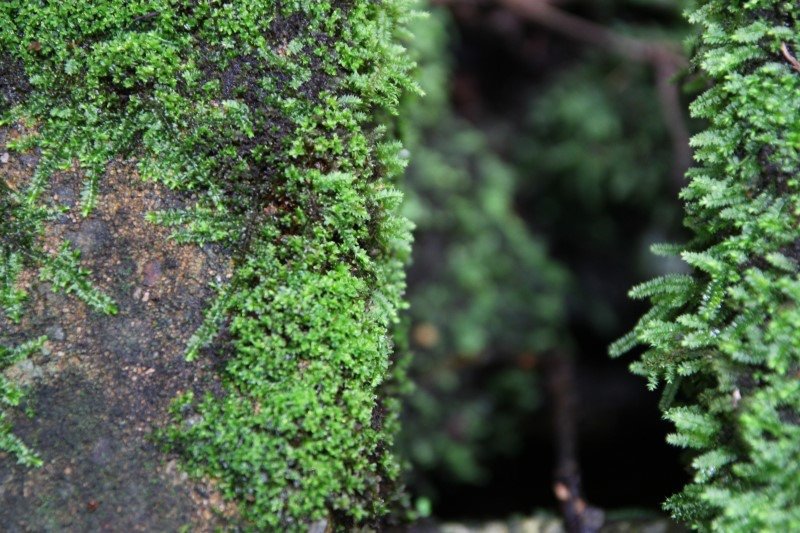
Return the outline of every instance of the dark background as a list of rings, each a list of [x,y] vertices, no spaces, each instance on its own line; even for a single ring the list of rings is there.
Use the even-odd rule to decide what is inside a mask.
[[[688,480],[678,451],[663,440],[670,429],[658,410],[659,392],[647,390],[645,380],[628,371],[637,351],[615,360],[608,357],[608,345],[631,329],[648,305],[626,296],[633,285],[683,266],[649,253],[650,244],[684,240],[679,195],[689,136],[699,126],[688,119],[686,109],[701,80],[684,64],[668,73],[671,94],[657,87],[666,80],[657,62],[633,59],[623,51],[591,42],[596,36],[571,35],[564,28],[522,13],[507,2],[441,2],[432,8],[433,18],[417,22],[411,47],[418,49],[426,98],[409,101],[407,132],[411,163],[407,179],[409,214],[417,223],[414,261],[409,276],[412,366],[417,389],[407,401],[401,445],[412,466],[408,482],[416,499],[432,503],[433,515],[441,519],[497,518],[558,508],[552,490],[558,445],[553,431],[554,401],[547,372],[554,357],[573,361],[576,435],[584,493],[589,502],[609,511],[659,512],[661,503]],[[676,3],[653,0],[576,0],[551,3],[558,12],[589,23],[600,35],[626,36],[687,57],[689,32]]]

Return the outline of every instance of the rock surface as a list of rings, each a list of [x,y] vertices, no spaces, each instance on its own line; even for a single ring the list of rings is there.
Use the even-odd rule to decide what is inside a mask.
[[[101,182],[99,205],[89,218],[82,218],[75,209],[83,181],[78,172],[59,172],[44,197],[71,209],[48,225],[43,246],[53,252],[65,239],[81,250],[83,267],[90,269],[92,282],[114,299],[120,311],[114,317],[95,313],[75,297],[53,292],[30,271],[22,274],[30,298],[21,324],[15,325],[0,317],[0,340],[12,343],[46,334],[49,338],[42,353],[7,370],[5,374],[29,386],[24,407],[31,412],[29,417],[20,408],[14,417],[14,433],[41,456],[45,465],[37,470],[17,465],[11,456],[0,454],[0,522],[2,531],[173,531],[187,525],[193,531],[212,530],[234,512],[207,483],[195,483],[179,470],[175,461],[157,449],[152,431],[166,423],[170,401],[182,390],[219,392],[208,358],[205,363],[186,363],[182,355],[188,339],[202,321],[204,310],[213,293],[208,284],[227,275],[231,266],[224,251],[176,244],[168,239],[169,230],[144,221],[147,211],[179,206],[182,200],[173,193],[139,178],[132,162],[114,162]],[[10,186],[23,187],[36,166],[36,154],[7,151],[5,145],[22,131],[17,127],[0,131],[0,154],[4,155],[0,175]]]

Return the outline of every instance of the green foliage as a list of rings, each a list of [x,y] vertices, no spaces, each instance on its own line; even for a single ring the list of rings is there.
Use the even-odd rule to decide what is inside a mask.
[[[15,281],[21,273],[23,266],[22,256],[18,253],[9,253],[5,255],[3,263],[0,266],[0,304],[10,320],[17,322],[21,319],[23,308],[23,304],[26,298],[25,291],[17,287]]]
[[[525,136],[519,139],[520,164],[534,172],[537,179],[531,185],[541,195],[562,199],[568,197],[598,220],[609,205],[627,202],[652,205],[663,190],[671,167],[671,144],[663,123],[657,92],[652,85],[650,69],[643,65],[622,63],[597,52],[560,73],[533,97],[525,125]],[[539,218],[552,217],[557,206],[544,204],[545,211]]]
[[[648,260],[646,249],[651,240],[670,238],[679,221],[680,210],[670,186],[674,165],[673,143],[664,122],[660,96],[654,85],[652,68],[648,65],[622,60],[605,51],[589,50],[529,92],[529,104],[522,127],[507,139],[514,148],[514,160],[525,178],[519,185],[518,201],[529,215],[529,223],[550,240],[555,253],[564,264],[573,266],[573,289],[568,293],[569,320],[599,336],[615,335],[627,320],[620,311],[627,306],[621,291],[631,277],[639,279],[675,269],[673,264]],[[612,20],[622,18],[624,13],[644,8],[640,3],[627,2],[608,12]],[[661,32],[654,27],[635,27],[629,31],[659,40]],[[677,41],[683,34],[679,25],[670,37]],[[657,20],[663,27],[671,20],[664,14]]]
[[[117,313],[117,307],[111,298],[93,286],[89,278],[90,272],[80,266],[80,251],[72,248],[68,243],[63,243],[57,255],[43,259],[40,274],[41,280],[52,282],[53,290],[62,290],[68,294],[73,293],[95,311],[112,315]]]
[[[563,295],[567,279],[561,268],[549,258],[545,245],[528,230],[513,208],[518,178],[510,167],[492,150],[484,133],[456,115],[446,93],[449,65],[440,57],[445,47],[445,12],[434,11],[431,17],[415,21],[413,47],[420,61],[419,80],[427,95],[421,99],[410,99],[404,106],[405,141],[411,161],[405,180],[409,198],[405,210],[417,226],[409,293],[414,357],[410,371],[418,388],[409,399],[403,423],[403,448],[414,465],[415,483],[423,492],[426,472],[436,469],[461,482],[475,483],[488,477],[487,464],[499,454],[515,453],[520,446],[518,426],[540,403],[537,377],[531,368],[519,368],[518,357],[535,358],[557,347],[564,318]]]
[[[703,28],[697,62],[716,83],[691,106],[694,116],[708,121],[708,129],[693,138],[698,166],[689,172],[691,181],[681,194],[686,201],[686,224],[695,234],[681,256],[692,268],[692,277],[665,277],[633,289],[632,296],[649,298],[654,305],[634,330],[635,340],[649,347],[633,368],[650,379],[651,385],[681,383],[683,392],[675,397],[682,405],[668,408],[666,415],[677,427],[671,443],[693,450],[694,482],[666,504],[673,515],[704,531],[792,531],[800,528],[800,455],[800,385],[798,381],[800,342],[797,333],[800,323],[798,261],[800,190],[798,185],[800,113],[800,74],[783,53],[800,50],[800,10],[794,3],[771,0],[735,2],[701,1],[689,19]],[[631,344],[625,340],[612,350],[617,354]]]
[[[22,388],[10,380],[4,375],[0,373],[0,451],[6,452],[16,457],[17,461],[21,464],[32,467],[40,467],[43,463],[39,456],[12,433],[12,426],[8,409],[18,407],[24,395]],[[0,371],[3,371],[22,360],[27,358],[42,348],[46,338],[42,337],[35,340],[26,342],[12,348],[0,344]]]
[[[42,212],[23,210],[16,198],[14,191],[8,186],[4,180],[0,179],[0,212],[4,213],[0,221],[0,285],[0,306],[10,320],[17,322],[21,319],[26,293],[17,285],[17,281],[24,267],[25,261],[33,247],[37,227],[41,222]]]
[[[14,191],[0,177],[0,211],[3,215],[0,220],[0,309],[7,319],[17,324],[21,320],[27,295],[25,291],[18,286],[18,279],[24,267],[29,252],[33,247],[33,230],[40,219],[35,214],[22,210],[14,195]],[[20,463],[30,466],[38,466],[42,463],[37,455],[12,433],[9,409],[17,407],[22,399],[23,393],[22,389],[0,373],[0,450],[14,456]],[[34,343],[24,343],[13,347],[2,344],[5,339],[0,336],[0,372],[30,355],[39,347]],[[5,317],[0,316],[0,322]]]
[[[67,293],[73,293],[98,312],[115,313],[116,307],[110,298],[91,285],[88,270],[80,266],[79,253],[70,249],[66,242],[57,256],[51,256],[41,249],[38,239],[44,223],[52,214],[50,209],[27,204],[19,198],[20,194],[15,191],[0,177],[0,276],[0,308],[6,319],[14,323],[19,323],[23,316],[28,293],[20,287],[19,278],[25,268],[39,269],[40,279],[53,282],[53,291],[62,290]],[[15,456],[19,462],[29,466],[40,466],[42,461],[11,432],[10,413],[6,410],[19,406],[24,391],[0,374],[0,449]],[[0,345],[0,371],[34,353],[45,342],[44,338],[14,346]],[[0,342],[6,340],[0,335]]]
[[[217,242],[233,251],[236,269],[188,346],[187,358],[197,358],[226,324],[233,350],[221,376],[227,392],[224,398],[206,398],[176,411],[176,425],[165,433],[168,446],[181,453],[192,473],[216,476],[225,495],[237,499],[244,517],[257,529],[303,530],[311,520],[328,519],[339,525],[376,520],[395,504],[398,468],[391,451],[398,402],[387,396],[392,375],[402,382],[389,338],[396,323],[405,285],[403,265],[409,252],[410,224],[396,213],[402,197],[392,183],[404,164],[399,147],[376,121],[388,122],[405,90],[416,90],[408,72],[411,66],[397,38],[410,14],[408,1],[246,1],[229,4],[183,0],[103,1],[76,0],[39,4],[12,0],[0,6],[0,48],[23,64],[34,89],[22,108],[37,121],[36,145],[43,157],[26,201],[34,206],[53,171],[77,163],[85,178],[80,208],[85,216],[92,212],[105,168],[112,157],[135,157],[143,177],[192,194],[195,204],[186,209],[149,214],[149,220],[175,227],[174,239],[187,243]],[[109,303],[91,290],[73,252],[65,247],[43,271],[43,277],[109,311]],[[197,411],[192,423],[181,421],[188,410]],[[61,266],[73,268],[69,277]]]

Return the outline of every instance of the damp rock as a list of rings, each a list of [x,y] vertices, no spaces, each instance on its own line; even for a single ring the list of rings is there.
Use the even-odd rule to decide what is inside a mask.
[[[65,333],[62,327],[55,325],[46,328],[45,333],[49,340],[58,341],[63,341],[66,337]]]
[[[42,368],[34,364],[32,360],[28,359],[25,359],[8,368],[4,373],[8,379],[22,386],[28,386],[32,384],[37,380],[41,379],[44,375]]]
[[[143,272],[143,284],[149,287],[155,286],[158,282],[162,275],[162,263],[158,260],[153,260],[144,265]]]
[[[96,441],[92,448],[90,456],[91,460],[95,465],[102,466],[109,463],[113,455],[111,440],[105,437],[102,437]]]
[[[91,218],[84,221],[81,225],[77,233],[71,233],[67,235],[67,239],[71,241],[81,251],[84,256],[91,256],[101,251],[111,244],[111,234],[106,224],[100,220]]]

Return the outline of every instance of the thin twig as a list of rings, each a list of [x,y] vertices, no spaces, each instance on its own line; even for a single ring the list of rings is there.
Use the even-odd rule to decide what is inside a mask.
[[[687,64],[686,59],[663,43],[653,42],[626,36],[616,33],[603,26],[568,13],[543,0],[497,0],[498,4],[503,6],[520,16],[574,39],[607,49],[634,61],[645,62],[671,62],[681,67]]]
[[[133,20],[133,22],[137,22],[151,19],[159,16],[160,15],[160,11],[152,11],[136,17]]]
[[[548,386],[553,405],[553,419],[557,460],[554,489],[555,496],[560,501],[566,529],[569,533],[598,533],[604,522],[604,513],[598,508],[588,505],[582,493],[580,470],[578,461],[576,415],[577,398],[575,391],[573,361],[567,355],[559,354],[548,359],[547,370]]]
[[[496,4],[505,8],[520,17],[567,37],[608,51],[632,61],[650,64],[654,69],[662,112],[673,146],[673,167],[671,184],[677,193],[683,186],[685,173],[691,165],[692,155],[689,143],[690,136],[681,106],[679,89],[672,79],[682,70],[688,66],[688,60],[668,43],[644,40],[619,34],[601,25],[568,13],[555,6],[551,0],[495,0]],[[476,0],[437,0],[439,4],[459,5],[476,4]],[[796,64],[800,69],[800,63],[789,54]]]
[[[796,70],[800,72],[800,62],[790,52],[786,43],[781,43],[781,51],[783,55],[792,66]]]
[[[648,63],[653,66],[657,81],[657,86],[663,117],[673,145],[673,166],[671,182],[677,193],[683,186],[685,173],[691,165],[692,155],[689,143],[690,135],[686,125],[680,101],[679,89],[673,81],[674,76],[689,64],[686,58],[673,50],[668,44],[643,40],[618,34],[603,26],[565,12],[545,0],[498,0],[498,3],[527,19],[570,38],[603,48],[633,61]]]
[[[672,80],[677,72],[670,63],[655,63],[656,83],[660,101],[663,119],[669,133],[673,149],[672,174],[672,180],[673,188],[679,192],[685,182],[685,175],[692,163],[692,151],[690,145],[690,134],[684,118],[683,108],[678,88]]]

